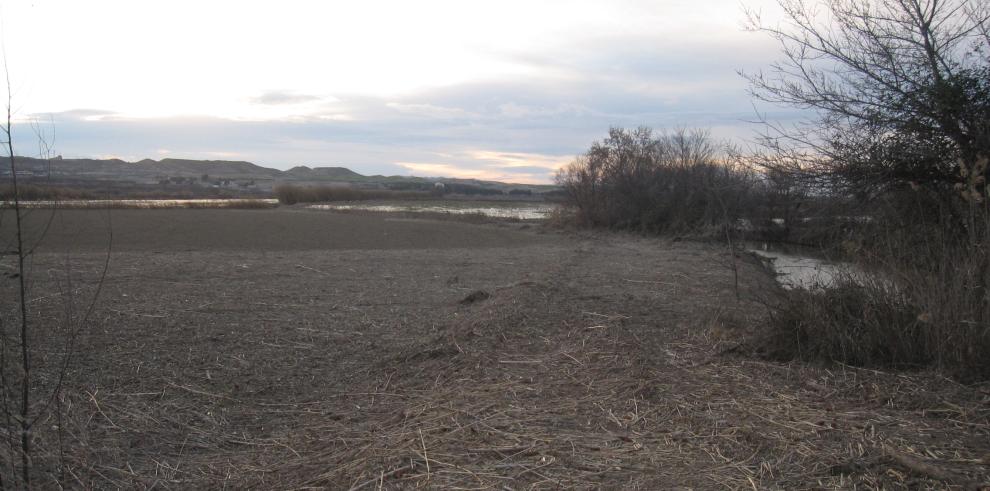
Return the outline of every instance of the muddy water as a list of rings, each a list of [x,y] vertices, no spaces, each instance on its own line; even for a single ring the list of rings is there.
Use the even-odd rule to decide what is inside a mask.
[[[499,218],[511,218],[525,220],[537,220],[546,218],[553,211],[554,207],[545,205],[499,206],[468,206],[464,207],[437,205],[403,204],[378,205],[366,204],[349,204],[345,205],[331,204],[309,205],[309,208],[328,210],[361,210],[383,212],[405,212],[465,214],[479,214]]]
[[[777,281],[786,289],[820,289],[833,287],[839,279],[856,279],[864,274],[851,264],[830,261],[792,250],[783,251],[759,247],[751,245],[748,250],[768,262],[776,274]]]
[[[776,274],[777,281],[786,289],[803,288],[807,289],[826,288],[833,284],[836,276],[840,271],[839,267],[819,259],[776,252],[765,251],[760,249],[750,249],[750,251],[768,262]]]

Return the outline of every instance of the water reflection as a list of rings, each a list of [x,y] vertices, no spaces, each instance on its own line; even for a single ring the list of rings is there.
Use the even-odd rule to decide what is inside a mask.
[[[309,208],[328,210],[357,210],[383,212],[441,213],[460,214],[479,214],[491,217],[527,220],[545,219],[553,210],[553,206],[531,206],[469,207],[462,207],[435,205],[417,205],[413,204],[403,205],[376,205],[350,204],[346,205],[330,204],[309,205]]]
[[[776,273],[778,282],[786,289],[819,289],[832,287],[840,276],[848,273],[850,266],[845,264],[835,263],[813,257],[775,251],[754,248],[749,250],[767,261]]]

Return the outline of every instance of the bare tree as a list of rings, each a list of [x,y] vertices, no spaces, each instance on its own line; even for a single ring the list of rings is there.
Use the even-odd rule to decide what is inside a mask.
[[[763,72],[743,74],[751,83],[751,92],[758,100],[813,111],[816,116],[809,122],[786,126],[766,121],[764,166],[868,195],[904,185],[923,186],[943,195],[954,193],[975,204],[986,200],[987,159],[990,154],[990,6],[981,0],[778,0],[785,17],[781,24],[768,24],[755,12],[748,12],[749,28],[771,35],[780,44],[784,58]]]
[[[745,169],[731,165],[722,144],[712,139],[707,131],[679,129],[668,133],[654,133],[649,127],[630,130],[612,127],[607,138],[593,144],[586,154],[559,172],[556,180],[564,189],[571,204],[577,209],[577,218],[586,225],[630,229],[653,232],[670,231],[694,231],[717,228],[725,224],[727,208],[737,219],[744,208],[744,197],[753,187],[752,177]]]
[[[15,222],[15,251],[17,264],[19,323],[18,327],[21,359],[20,401],[19,416],[21,468],[24,487],[30,487],[30,442],[30,380],[30,355],[28,335],[27,295],[25,259],[27,258],[23,233],[22,212],[19,194],[17,170],[13,148],[12,127],[12,110],[9,72],[5,71],[7,87],[6,121],[2,129],[6,139],[5,144],[10,160],[11,183],[13,194],[13,207]],[[7,380],[4,376],[4,410],[9,414],[7,402]],[[6,344],[6,333],[4,333],[4,344]],[[5,345],[1,351],[6,352]]]
[[[67,372],[76,348],[77,337],[93,313],[109,267],[113,228],[108,226],[108,244],[91,298],[80,306],[76,298],[72,268],[67,256],[63,279],[54,282],[55,291],[44,296],[61,298],[61,320],[49,315],[39,315],[40,301],[44,297],[32,296],[32,263],[38,247],[44,240],[59,209],[58,199],[56,195],[41,209],[27,207],[22,197],[22,185],[19,178],[19,159],[15,152],[13,99],[9,73],[4,55],[4,73],[7,86],[6,118],[0,125],[4,148],[9,166],[11,192],[9,202],[0,204],[0,237],[13,239],[0,250],[0,258],[12,255],[16,263],[13,273],[6,275],[17,280],[15,307],[9,311],[7,302],[0,303],[0,432],[6,439],[6,449],[0,448],[0,489],[31,488],[37,484],[37,461],[41,456],[64,471],[62,410],[60,402]],[[49,162],[49,180],[52,154],[51,141],[44,136],[39,125],[31,122],[37,139],[39,156]],[[34,362],[35,355],[57,353],[62,357],[37,368]],[[49,466],[46,472],[54,482],[63,483],[66,477]],[[36,430],[38,423],[49,416],[59,422],[54,425],[44,425]],[[30,213],[40,211],[48,212],[39,220],[28,220]],[[4,211],[13,213],[13,223],[2,220]]]

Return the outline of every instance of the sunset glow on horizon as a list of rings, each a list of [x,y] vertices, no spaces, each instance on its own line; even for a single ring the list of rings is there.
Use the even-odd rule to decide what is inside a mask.
[[[542,1],[463,2],[457,0],[340,2],[157,2],[16,0],[2,3],[0,15],[17,121],[36,119],[49,124],[56,134],[55,151],[68,157],[179,158],[228,158],[284,169],[297,165],[349,167],[363,174],[437,174],[523,182],[550,182],[553,172],[607,133],[609,126],[708,127],[716,137],[742,141],[751,135],[752,104],[737,70],[760,69],[778,56],[771,40],[742,30],[743,10],[738,1]],[[771,9],[765,1],[745,1],[748,8]],[[26,142],[19,151],[30,154]]]

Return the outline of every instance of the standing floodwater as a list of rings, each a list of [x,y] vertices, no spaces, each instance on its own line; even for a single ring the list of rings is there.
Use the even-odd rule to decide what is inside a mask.
[[[497,218],[507,218],[525,220],[533,220],[546,219],[553,210],[554,206],[544,205],[478,206],[461,206],[429,204],[317,204],[308,206],[309,208],[325,210],[356,210],[380,212],[440,213],[457,214],[477,214]]]
[[[798,288],[807,289],[829,288],[833,286],[840,277],[851,273],[852,265],[832,262],[826,260],[796,253],[754,248],[749,248],[750,251],[768,262],[776,274],[777,280],[785,289],[794,289]]]

